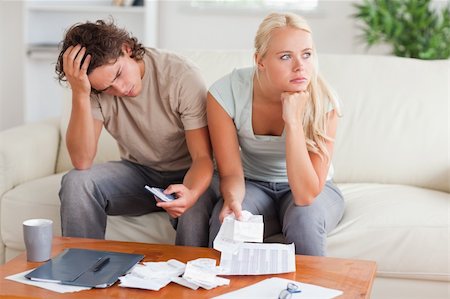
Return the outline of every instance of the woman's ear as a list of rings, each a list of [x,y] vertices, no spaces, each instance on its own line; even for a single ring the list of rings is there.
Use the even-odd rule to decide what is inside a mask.
[[[264,69],[264,65],[263,60],[260,54],[259,53],[255,53],[254,55],[255,63],[258,69],[258,70],[262,70]]]

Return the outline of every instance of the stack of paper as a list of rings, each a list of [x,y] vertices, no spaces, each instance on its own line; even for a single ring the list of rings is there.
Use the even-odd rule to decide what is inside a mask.
[[[262,215],[253,215],[247,211],[242,211],[242,215],[241,220],[236,220],[234,215],[229,215],[225,218],[217,236],[214,242],[214,249],[221,251],[220,274],[229,275],[250,275],[273,274],[291,272],[295,272],[295,246],[293,243],[288,245],[284,244],[264,243],[248,243],[251,242],[263,242],[263,231],[264,227]]]
[[[241,220],[236,220],[234,214],[231,214],[225,217],[218,234],[213,243],[214,250],[215,249],[222,252],[237,252],[240,245],[244,242],[263,242],[263,233],[264,227],[262,215],[253,215],[247,211],[242,211]]]
[[[201,287],[209,290],[218,286],[229,284],[229,280],[224,278],[217,277],[218,270],[215,259],[200,258],[187,263],[187,265],[179,261],[173,259],[166,262],[147,262],[142,265],[138,265],[128,274],[119,278],[121,287],[137,288],[157,291],[164,287],[171,282],[174,282],[181,285],[195,290]]]
[[[125,276],[119,277],[120,281],[120,285],[118,286],[124,287],[137,288],[157,291],[171,282],[173,277],[177,277],[183,273],[185,269],[185,263],[172,259],[166,262],[145,262],[144,265],[137,265],[127,274]]]
[[[219,272],[218,268],[214,259],[205,258],[201,258],[196,260],[190,261],[187,264],[183,277],[191,286],[187,286],[193,289],[197,289],[199,287],[209,290],[218,286],[227,285],[230,283],[229,279],[222,278],[216,276]]]

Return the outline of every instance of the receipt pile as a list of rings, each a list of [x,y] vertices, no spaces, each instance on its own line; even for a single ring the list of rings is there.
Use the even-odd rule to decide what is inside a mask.
[[[200,258],[200,259],[189,261],[187,265],[179,261],[172,259],[165,262],[146,262],[142,265],[138,264],[126,275],[119,278],[121,287],[137,288],[157,291],[164,287],[171,282],[173,282],[195,290],[201,287],[209,290],[215,287],[229,284],[229,280],[215,276],[218,272],[214,259]]]
[[[191,288],[195,290],[199,287],[209,290],[218,286],[228,285],[231,280],[220,277],[215,276],[219,273],[219,270],[214,259],[205,258],[201,258],[188,262],[184,273],[182,278],[190,284],[185,284],[181,281],[174,281],[180,284]]]
[[[262,215],[253,215],[247,211],[242,211],[241,219],[237,220],[233,214],[227,216],[224,220],[217,236],[214,241],[214,249],[221,251],[220,274],[225,275],[249,275],[272,274],[294,272],[296,267],[295,256],[295,243],[289,244],[263,243],[263,237],[264,225]]]
[[[243,242],[263,242],[263,235],[264,225],[262,215],[254,215],[249,212],[244,210],[242,211],[240,220],[236,220],[234,214],[231,214],[225,217],[218,234],[214,241],[214,249],[223,252],[230,252],[235,253]]]

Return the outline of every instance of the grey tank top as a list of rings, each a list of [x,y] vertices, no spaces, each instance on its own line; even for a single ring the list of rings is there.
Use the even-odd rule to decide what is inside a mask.
[[[252,108],[253,82],[254,66],[249,68],[235,69],[229,74],[218,80],[210,87],[209,91],[216,100],[232,119],[236,127],[239,144],[244,174],[246,178],[270,182],[288,182],[286,167],[285,132],[280,136],[255,135],[252,126]],[[333,168],[331,164],[326,180],[332,179]]]

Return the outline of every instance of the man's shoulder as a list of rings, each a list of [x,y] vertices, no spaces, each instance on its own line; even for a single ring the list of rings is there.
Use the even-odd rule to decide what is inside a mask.
[[[167,50],[152,48],[146,48],[146,54],[154,63],[156,67],[160,67],[166,69],[167,67],[183,70],[198,69],[190,60],[183,56],[177,53]]]

